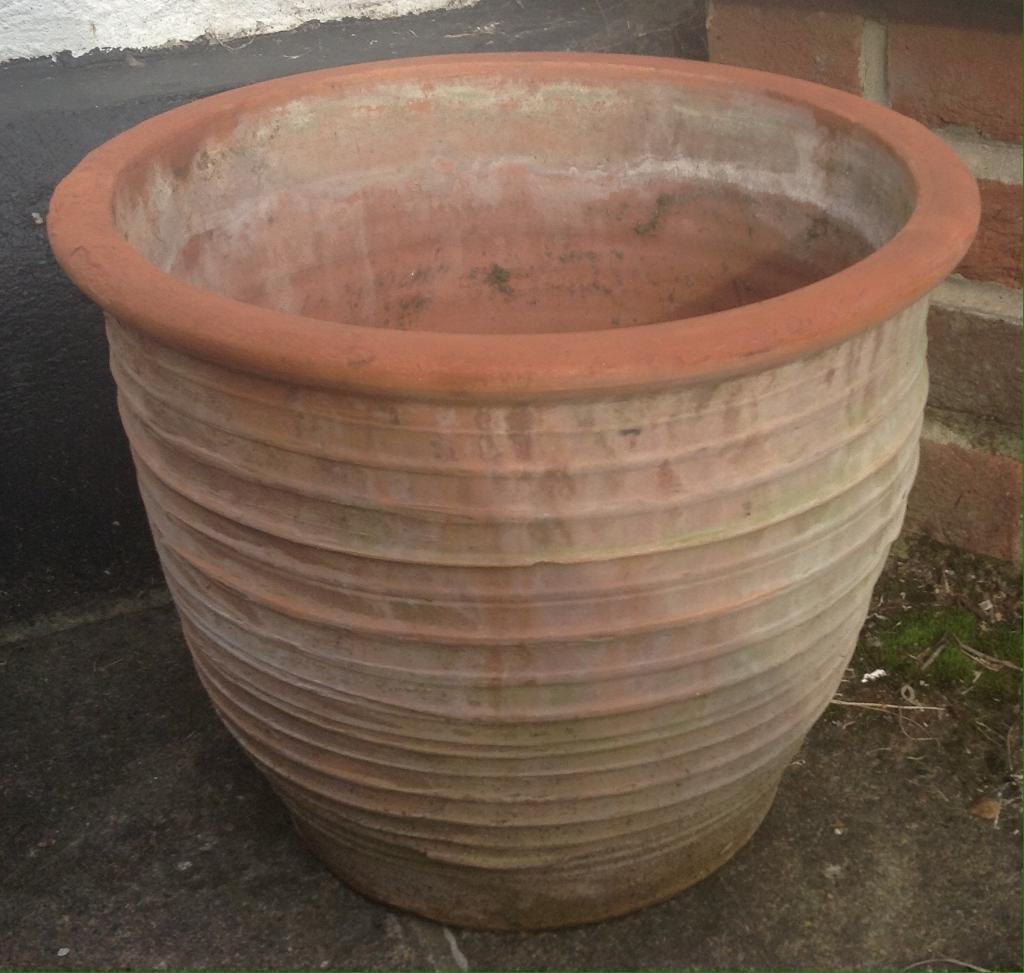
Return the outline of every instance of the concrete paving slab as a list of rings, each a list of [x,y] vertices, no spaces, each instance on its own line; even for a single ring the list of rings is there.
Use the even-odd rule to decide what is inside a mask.
[[[0,854],[5,873],[0,904],[0,966],[6,969],[577,970],[898,970],[927,959],[952,958],[988,969],[1020,970],[1020,820],[1007,812],[997,827],[968,813],[983,781],[963,772],[963,754],[936,729],[924,744],[886,713],[831,706],[787,773],[774,808],[753,841],[724,869],[666,904],[596,926],[535,934],[495,934],[451,930],[368,901],[336,881],[302,845],[279,802],[214,715],[195,676],[172,608],[154,607],[2,647],[0,657],[4,705],[0,714]]]

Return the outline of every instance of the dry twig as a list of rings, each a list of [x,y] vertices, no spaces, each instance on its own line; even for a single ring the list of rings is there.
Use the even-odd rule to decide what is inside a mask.
[[[1017,672],[1021,672],[1020,666],[1008,660],[998,658],[982,652],[974,647],[967,645],[954,634],[954,638],[962,652],[979,665],[991,671],[1006,668]]]
[[[873,702],[864,702],[845,700],[835,696],[831,701],[832,704],[881,711],[903,711],[907,710],[926,711],[945,711],[945,707],[939,706],[929,706],[918,704],[911,705],[907,704],[902,705]]]
[[[951,958],[933,958],[935,959],[922,960],[904,968],[906,972],[922,966],[940,963],[948,964],[952,964],[968,970],[975,971],[975,973],[993,973],[990,970],[970,963]]]
[[[926,671],[936,660],[946,646],[945,638],[943,637],[938,642],[929,652],[925,660],[920,667],[922,672]]]

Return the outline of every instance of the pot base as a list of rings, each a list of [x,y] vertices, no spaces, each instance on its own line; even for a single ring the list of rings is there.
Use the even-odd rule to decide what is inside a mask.
[[[643,864],[630,857],[606,870],[592,864],[578,871],[541,868],[503,871],[433,862],[424,857],[397,860],[344,843],[291,809],[294,826],[312,851],[341,880],[366,897],[446,925],[494,931],[529,931],[587,924],[618,917],[667,900],[710,875],[731,859],[753,836],[773,803],[780,777],[776,775],[771,785],[715,825],[714,831]]]

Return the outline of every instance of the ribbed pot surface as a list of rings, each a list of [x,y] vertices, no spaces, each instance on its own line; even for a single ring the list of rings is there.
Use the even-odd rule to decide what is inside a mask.
[[[598,919],[667,897],[718,867],[748,839],[766,812],[782,771],[834,691],[849,659],[888,546],[899,530],[914,471],[926,387],[924,301],[883,325],[804,361],[729,381],[665,392],[523,406],[428,402],[292,389],[205,364],[109,323],[113,370],[152,528],[199,672],[223,719],[283,796],[303,834],[339,875],[372,896],[460,924],[520,928]]]

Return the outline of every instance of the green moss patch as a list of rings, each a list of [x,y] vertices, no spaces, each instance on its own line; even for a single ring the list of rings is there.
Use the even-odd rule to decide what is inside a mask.
[[[961,606],[934,606],[914,608],[897,616],[880,619],[866,632],[859,651],[859,666],[865,670],[884,668],[894,682],[901,681],[917,687],[922,683],[946,691],[966,691],[980,699],[995,702],[1010,702],[1017,697],[1020,673],[1011,668],[988,668],[970,655],[971,648],[989,657],[1020,665],[1021,639],[1016,627],[1009,623],[984,624],[971,612]]]

